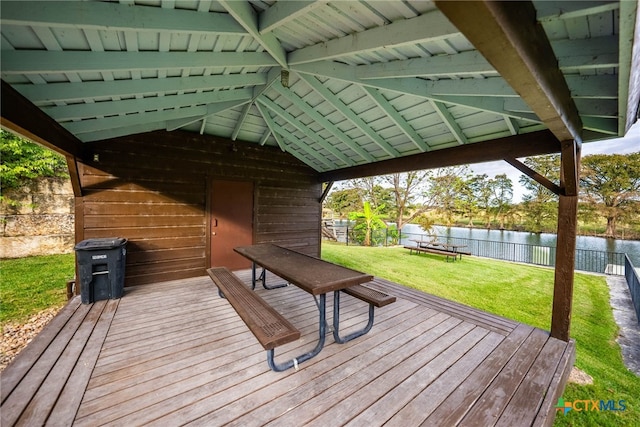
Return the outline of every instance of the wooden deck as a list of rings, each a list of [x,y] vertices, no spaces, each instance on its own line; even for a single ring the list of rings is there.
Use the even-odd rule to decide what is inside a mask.
[[[124,298],[84,305],[76,297],[2,374],[2,425],[79,425],[213,425],[335,426],[502,425],[506,426],[551,425],[555,416],[555,405],[562,392],[575,356],[574,344],[550,338],[549,333],[376,278],[374,286],[399,297],[396,303],[376,310],[376,321],[370,334],[341,346],[329,336],[321,355],[301,365],[299,371],[271,372],[267,366],[265,352],[228,303],[220,297],[208,276],[127,289]],[[277,362],[313,346],[317,335],[317,308],[311,296],[293,286],[259,293],[303,332],[300,340],[276,350]],[[361,327],[366,321],[366,305],[346,295],[342,297],[341,329]],[[248,283],[249,270],[237,274]]]

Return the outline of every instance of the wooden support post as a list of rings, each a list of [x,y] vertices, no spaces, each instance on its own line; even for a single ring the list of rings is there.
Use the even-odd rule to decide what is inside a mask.
[[[553,309],[551,327],[551,336],[565,341],[569,341],[570,323],[572,304],[575,260],[577,212],[578,196],[565,196],[561,195],[559,200],[556,261],[554,281]]]
[[[556,260],[554,284],[553,307],[551,325],[551,336],[569,342],[574,280],[578,198],[577,182],[572,175],[578,170],[580,158],[580,146],[576,143],[563,143],[562,154],[562,163],[565,174],[561,174],[561,186],[563,190],[559,196],[558,215]],[[568,188],[570,195],[566,195],[567,185],[574,188]]]

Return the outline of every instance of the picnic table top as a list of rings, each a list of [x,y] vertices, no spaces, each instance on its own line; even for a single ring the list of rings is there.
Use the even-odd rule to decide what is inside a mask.
[[[258,244],[233,248],[236,252],[309,293],[314,295],[318,295],[346,288],[351,286],[372,281],[374,276],[334,264],[315,257],[310,256],[272,244]]]
[[[458,248],[467,247],[467,245],[457,244],[453,244],[441,242],[425,240],[421,240],[413,239],[411,240],[415,242],[419,245],[429,245],[435,247],[439,247],[451,248],[455,249]]]

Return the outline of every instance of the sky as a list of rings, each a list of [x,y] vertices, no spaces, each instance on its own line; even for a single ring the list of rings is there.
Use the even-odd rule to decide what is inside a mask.
[[[581,157],[594,154],[628,154],[640,151],[640,119],[632,126],[624,137],[611,139],[600,141],[583,143]],[[522,197],[525,191],[518,181],[523,174],[505,161],[495,161],[470,165],[473,174],[485,174],[491,178],[500,174],[505,174],[513,181],[513,202],[518,203],[522,201]]]

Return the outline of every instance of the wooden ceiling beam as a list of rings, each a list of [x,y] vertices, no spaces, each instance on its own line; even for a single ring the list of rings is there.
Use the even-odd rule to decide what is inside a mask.
[[[489,141],[474,143],[381,161],[320,173],[320,182],[335,181],[404,172],[408,171],[429,169],[500,160],[556,153],[561,152],[561,144],[549,130],[544,130],[525,134],[510,136]]]
[[[537,20],[535,7],[530,1],[508,2],[488,0],[482,1],[457,1],[435,0],[436,5],[444,14],[466,37],[510,85],[525,101],[559,141],[573,140],[582,143],[582,123],[565,79],[559,68],[557,59],[542,26]]]
[[[505,158],[504,160],[508,163],[546,188],[553,193],[557,195],[563,194],[561,188],[546,177],[540,174],[515,158]]]
[[[0,111],[2,127],[42,145],[65,156],[69,156],[83,158],[84,150],[82,142],[14,89],[2,79],[1,86],[1,104]]]

